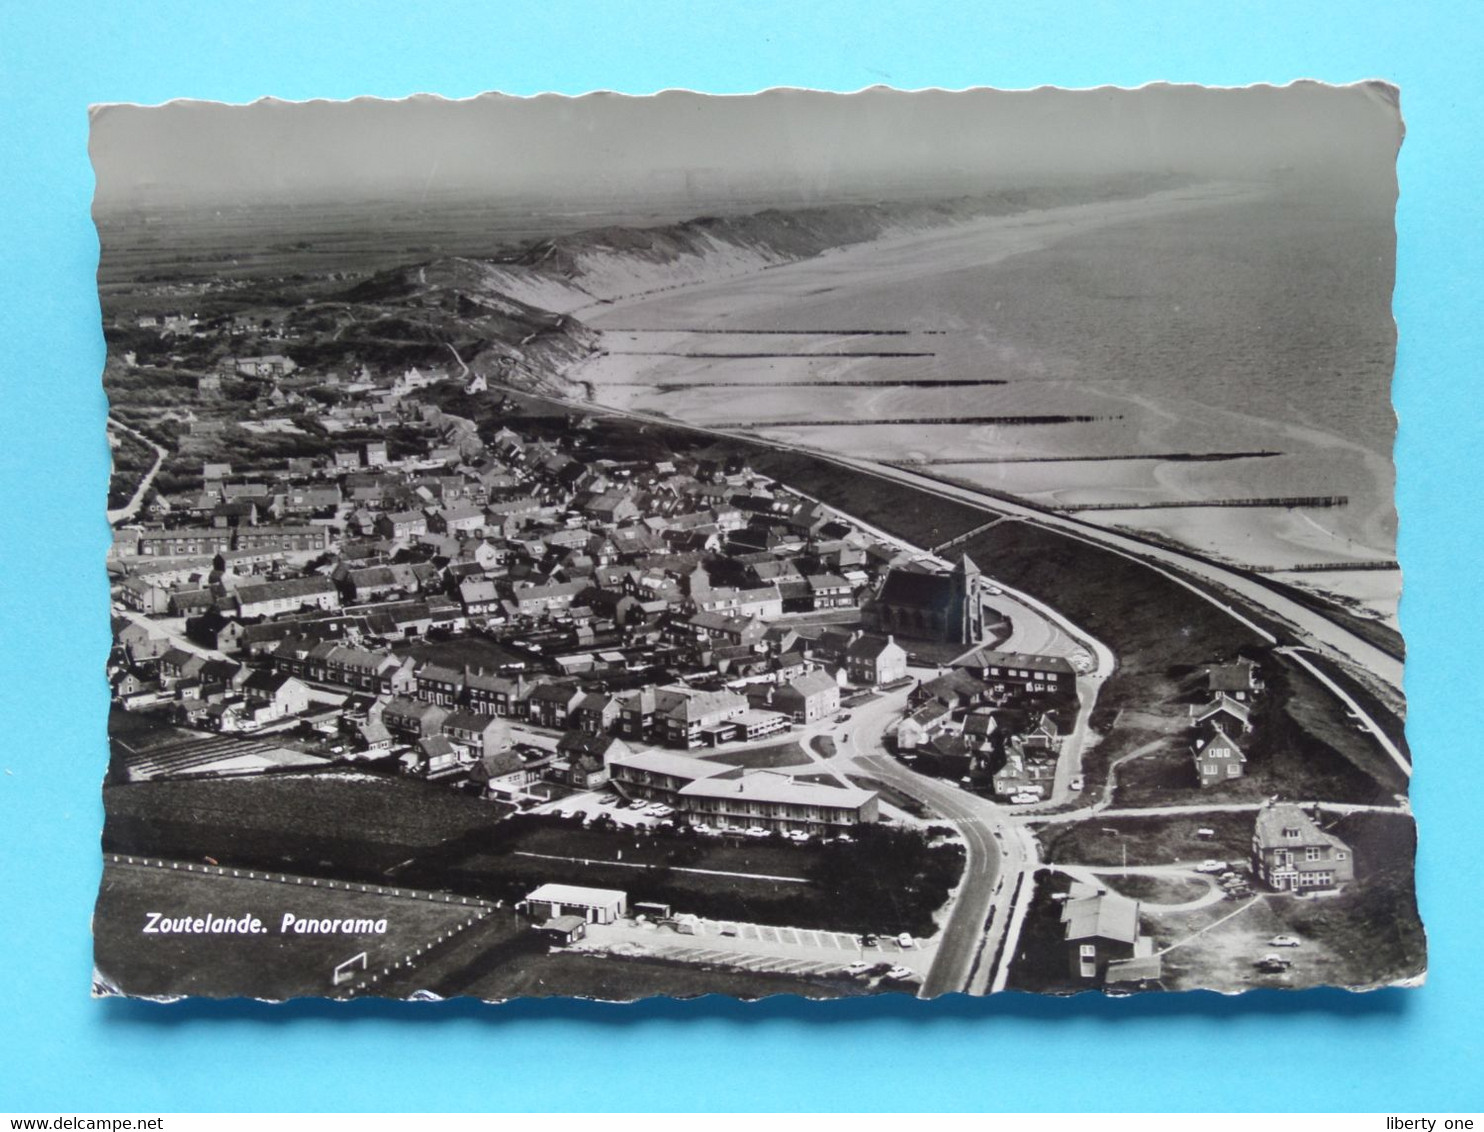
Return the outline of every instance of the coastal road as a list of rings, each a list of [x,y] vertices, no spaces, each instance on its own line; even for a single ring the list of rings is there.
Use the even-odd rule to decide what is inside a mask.
[[[1274,650],[1291,658],[1323,684],[1339,699],[1344,703],[1351,714],[1408,777],[1412,775],[1412,765],[1371,716],[1343,689],[1315,665],[1303,654],[1312,650],[1297,646]]]
[[[1399,692],[1403,682],[1403,661],[1322,613],[1278,592],[1254,576],[1178,550],[1148,542],[1022,502],[947,483],[896,466],[765,437],[751,432],[685,423],[670,417],[556,397],[545,398],[572,408],[640,420],[667,429],[680,429],[804,454],[859,473],[901,483],[928,494],[969,505],[992,514],[1010,515],[1134,560],[1180,584],[1273,643],[1279,643],[1272,633],[1250,620],[1240,609],[1187,579],[1185,575],[1223,589],[1258,609],[1293,627],[1298,643],[1339,661],[1353,663]]]

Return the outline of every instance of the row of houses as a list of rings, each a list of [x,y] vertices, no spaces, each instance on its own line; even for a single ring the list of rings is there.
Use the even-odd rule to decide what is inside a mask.
[[[1231,663],[1209,666],[1203,688],[1208,699],[1191,707],[1192,726],[1191,757],[1196,780],[1203,789],[1244,777],[1247,759],[1239,738],[1252,730],[1252,709],[1263,687],[1255,662],[1244,658]]]

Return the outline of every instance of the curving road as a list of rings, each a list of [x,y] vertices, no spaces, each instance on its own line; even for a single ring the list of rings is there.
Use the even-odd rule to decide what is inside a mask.
[[[1002,943],[1015,918],[1017,896],[1028,901],[1030,886],[1016,883],[1037,866],[1036,842],[1003,808],[942,780],[921,775],[903,767],[884,747],[885,730],[903,713],[907,690],[882,696],[854,710],[850,723],[837,732],[838,762],[847,763],[921,802],[958,829],[964,840],[967,859],[959,887],[952,898],[934,961],[919,993],[924,999],[951,992],[984,994],[994,977],[994,958],[1014,949]]]
[[[126,433],[152,448],[156,454],[155,462],[140,482],[127,504],[121,508],[107,511],[107,520],[112,525],[117,525],[133,518],[141,508],[145,495],[153,482],[169,453],[167,449],[155,443],[133,428],[109,417],[107,422],[108,426]]]

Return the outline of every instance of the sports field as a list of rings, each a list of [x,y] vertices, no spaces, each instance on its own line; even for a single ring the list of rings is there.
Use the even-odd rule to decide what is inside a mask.
[[[273,999],[344,993],[351,983],[336,989],[331,975],[336,965],[364,951],[370,972],[402,961],[450,936],[487,911],[486,907],[399,889],[360,891],[361,885],[331,887],[284,874],[183,871],[166,865],[116,863],[110,858],[106,863],[94,920],[96,976],[100,990],[155,997],[190,995]],[[153,912],[168,920],[255,916],[265,929],[259,934],[146,933]],[[385,932],[302,933],[283,929],[283,917],[290,913],[307,920],[385,922]]]

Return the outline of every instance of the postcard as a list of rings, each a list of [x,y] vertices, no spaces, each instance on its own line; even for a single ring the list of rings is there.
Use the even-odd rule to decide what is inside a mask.
[[[448,999],[964,995],[1418,985],[1427,962],[1414,891],[1392,458],[1396,159],[1404,128],[1393,86],[1289,87],[697,93],[94,107],[92,129],[110,449],[111,709],[93,987],[97,996]]]

